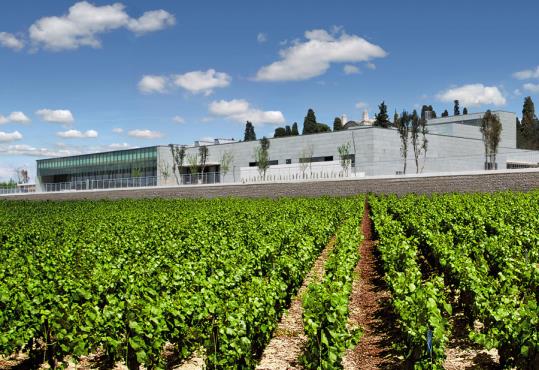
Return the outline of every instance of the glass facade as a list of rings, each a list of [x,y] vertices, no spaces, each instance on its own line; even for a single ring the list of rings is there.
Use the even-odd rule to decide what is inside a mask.
[[[118,151],[59,158],[40,160],[37,161],[37,174],[43,184],[93,180],[102,180],[126,178],[141,177],[149,177],[157,175],[157,147],[149,147],[147,148],[142,148]]]

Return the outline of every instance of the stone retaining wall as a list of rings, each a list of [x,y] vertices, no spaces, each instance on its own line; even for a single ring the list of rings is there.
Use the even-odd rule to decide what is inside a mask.
[[[523,191],[528,191],[539,188],[539,171],[515,171],[513,172],[472,174],[445,176],[396,177],[388,178],[327,181],[297,182],[293,183],[272,183],[217,185],[206,185],[160,188],[120,189],[101,191],[78,191],[58,193],[39,193],[20,195],[11,195],[0,198],[15,200],[65,200],[98,199],[143,198],[204,198],[227,197],[247,197],[251,198],[270,197],[295,197],[299,196],[312,197],[327,195],[332,196],[345,196],[363,193],[392,194],[402,195],[410,193],[423,194],[459,192],[491,192],[504,190]]]

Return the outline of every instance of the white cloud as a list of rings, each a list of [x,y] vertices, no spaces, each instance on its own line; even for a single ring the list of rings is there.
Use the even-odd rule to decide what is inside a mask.
[[[142,79],[139,81],[138,86],[139,91],[149,94],[152,93],[162,93],[166,92],[167,79],[163,76],[151,75],[144,75]]]
[[[285,119],[281,111],[264,111],[250,107],[250,105],[245,99],[234,99],[229,101],[224,100],[214,101],[210,104],[209,109],[211,114],[228,118],[238,122],[250,121],[254,124],[276,124],[276,125],[285,123]]]
[[[31,121],[23,112],[19,111],[13,111],[15,112],[11,112],[10,115],[7,116],[7,120],[10,122],[19,123],[28,123]]]
[[[366,109],[368,106],[368,104],[362,101],[358,101],[355,105],[356,108],[361,109]]]
[[[124,129],[123,131],[123,128],[113,128],[112,131],[114,133],[119,134],[123,133]]]
[[[207,95],[211,94],[215,88],[222,88],[227,86],[230,84],[231,78],[228,74],[221,72],[217,72],[213,69],[209,69],[206,71],[194,71],[179,75],[174,76],[174,84],[196,94],[201,92]]]
[[[144,139],[154,139],[163,137],[162,133],[161,133],[157,131],[153,131],[145,129],[143,130],[139,129],[135,129],[128,132],[128,135],[132,137]]]
[[[0,45],[15,50],[21,50],[24,46],[24,42],[11,33],[4,32],[0,32]]]
[[[138,34],[158,30],[174,23],[174,16],[163,10],[159,10],[147,12],[137,19],[131,18],[124,10],[124,5],[120,3],[110,5],[96,6],[84,0],[71,6],[66,14],[58,16],[43,17],[30,26],[29,31],[30,38],[36,46],[41,45],[47,49],[54,50],[76,49],[82,46],[100,47],[101,43],[97,35],[124,27]]]
[[[57,132],[58,136],[66,139],[79,138],[95,138],[98,136],[98,132],[94,130],[88,130],[84,132],[77,130],[72,129],[67,131]]]
[[[5,116],[1,115],[0,116],[0,124],[5,124],[9,122],[9,121]]]
[[[438,94],[437,97],[440,101],[448,102],[452,102],[455,100],[459,100],[461,105],[470,107],[488,104],[497,106],[506,104],[506,100],[500,90],[495,86],[485,86],[482,84],[469,84],[458,87],[451,88]]]
[[[185,119],[182,117],[177,115],[172,118],[172,121],[176,123],[181,124],[185,123]]]
[[[344,73],[348,75],[355,74],[361,73],[358,67],[353,65],[347,64],[343,67],[343,69]]]
[[[129,145],[130,144],[123,142],[125,143],[113,143],[108,145],[107,147],[110,149],[116,150],[119,149],[128,149],[133,147]]]
[[[74,118],[70,110],[63,110],[61,109],[57,110],[45,109],[41,109],[35,112],[43,121],[49,122],[66,124],[70,124],[74,122]]]
[[[370,62],[368,62],[367,64],[366,62],[366,67],[369,69],[374,70],[376,69],[376,65],[374,63]]]
[[[257,38],[257,42],[260,43],[265,43],[267,40],[267,35],[264,33],[258,33]]]
[[[539,78],[539,66],[538,66],[534,69],[532,69],[520,71],[513,74],[514,77],[521,80],[535,78]]]
[[[534,93],[539,93],[539,84],[527,83],[523,85],[523,89],[529,92]]]
[[[17,131],[11,132],[12,133],[0,131],[0,142],[8,142],[22,139],[23,137],[21,133]]]
[[[372,59],[385,57],[387,53],[380,47],[356,35],[349,35],[343,32],[338,36],[321,29],[304,32],[307,41],[293,43],[293,45],[279,52],[282,59],[259,69],[256,76],[257,81],[281,81],[304,80],[324,74],[329,68],[332,63],[343,63],[366,62]]]
[[[4,154],[15,155],[22,155],[40,157],[57,157],[75,155],[84,153],[80,150],[64,149],[57,150],[53,150],[46,148],[38,148],[25,144],[17,144],[15,145],[10,145],[4,146],[0,145],[0,153]]]
[[[164,10],[156,10],[154,11],[148,11],[143,14],[140,18],[136,19],[130,19],[127,25],[128,29],[138,34],[142,34],[147,32],[151,32],[161,30],[169,26],[173,26],[176,21],[174,15],[171,14]]]

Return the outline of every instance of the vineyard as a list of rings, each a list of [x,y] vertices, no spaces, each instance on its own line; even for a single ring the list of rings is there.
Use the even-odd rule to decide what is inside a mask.
[[[252,369],[257,366],[292,300],[301,300],[302,353],[297,360],[298,367],[306,369],[342,369],[343,358],[372,332],[349,323],[354,282],[363,277],[353,272],[362,258],[359,247],[364,239],[360,226],[363,214],[365,197],[347,198],[325,198],[265,200],[229,199],[203,200],[143,200],[48,202],[0,202],[0,361],[22,352],[26,367],[37,367],[47,363],[53,368],[91,356],[99,359],[99,367],[112,368],[121,363],[131,369],[172,368],[195,355],[201,357],[209,369]],[[403,366],[419,368],[442,368],[453,337],[456,311],[464,314],[467,341],[478,347],[497,350],[501,367],[534,370],[539,362],[539,193],[503,193],[487,195],[368,196],[375,241],[375,256],[385,288],[390,296],[391,326],[397,328],[392,349],[405,359]],[[324,249],[327,253],[322,276],[308,284],[303,295],[296,294]]]

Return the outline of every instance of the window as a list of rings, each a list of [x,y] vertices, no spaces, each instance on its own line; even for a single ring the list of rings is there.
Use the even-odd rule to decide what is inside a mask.
[[[299,162],[302,163],[322,162],[329,161],[333,161],[333,156],[320,156],[318,157],[311,157],[299,158]]]
[[[290,159],[286,159],[286,164],[291,164],[292,162],[292,160]]]
[[[268,163],[269,166],[276,165],[278,165],[278,160],[269,160]],[[249,162],[249,167],[256,167],[258,166],[258,162]]]

